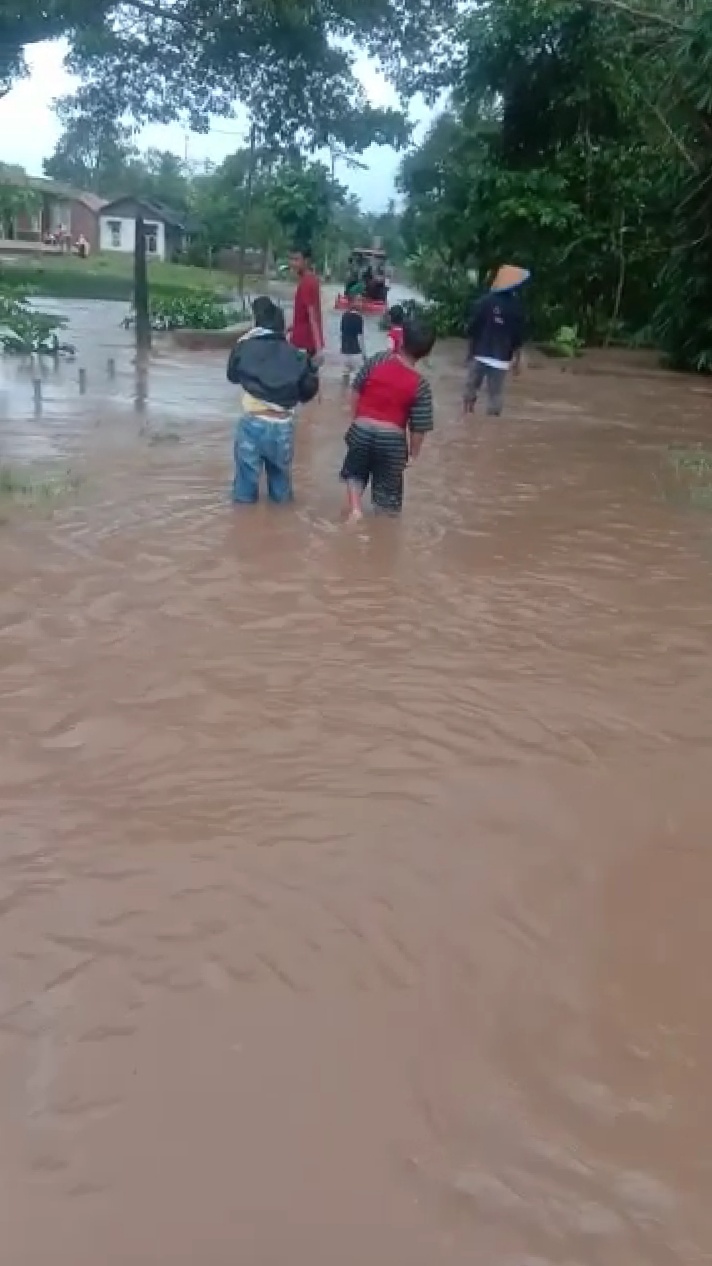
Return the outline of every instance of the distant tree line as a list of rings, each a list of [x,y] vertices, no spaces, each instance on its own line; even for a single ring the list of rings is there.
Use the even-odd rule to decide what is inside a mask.
[[[45,175],[75,188],[92,191],[109,199],[124,195],[153,199],[189,216],[193,226],[191,262],[207,264],[222,250],[237,249],[243,241],[253,251],[261,252],[265,268],[297,242],[312,248],[320,265],[340,270],[354,246],[369,244],[374,237],[380,237],[394,262],[403,261],[404,249],[400,232],[400,216],[393,202],[382,214],[368,214],[325,164],[308,158],[293,147],[282,153],[274,147],[241,148],[214,169],[196,168],[170,152],[152,149],[142,152],[135,146],[129,129],[114,123],[98,127],[97,122],[70,107],[62,110],[65,127],[52,156],[45,163]]]

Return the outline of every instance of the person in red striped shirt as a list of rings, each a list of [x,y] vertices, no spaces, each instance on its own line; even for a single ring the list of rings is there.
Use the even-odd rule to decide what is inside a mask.
[[[434,427],[432,390],[428,381],[418,370],[418,363],[429,355],[435,343],[435,333],[420,321],[412,320],[404,323],[402,348],[398,353],[388,352],[371,357],[357,374],[352,388],[352,421],[346,436],[346,454],[339,477],[346,484],[348,517],[351,522],[361,519],[363,514],[362,497],[369,483],[374,510],[396,515],[402,510],[404,471],[408,462],[418,459],[426,434]]]

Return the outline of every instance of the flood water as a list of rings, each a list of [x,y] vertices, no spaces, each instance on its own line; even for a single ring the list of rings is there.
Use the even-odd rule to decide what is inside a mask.
[[[515,385],[503,420],[459,418],[460,368],[449,348],[432,360],[440,426],[408,479],[403,521],[340,526],[338,472],[345,423],[333,366],[321,401],[300,423],[294,509],[234,511],[227,502],[233,398],[220,356],[159,352],[137,399],[129,346],[116,336],[117,379],[102,378],[100,347],[87,336],[88,394],[79,398],[71,365],[48,378],[44,417],[32,419],[28,386],[7,366],[0,461],[37,457],[82,471],[83,487],[51,509],[10,511],[0,532],[0,1225],[6,1266],[585,1266],[696,1266],[712,1256],[712,1101],[707,1090],[712,1048],[709,779],[712,757],[712,522],[663,495],[664,446],[706,440],[712,426],[712,397],[693,380],[533,368]]]

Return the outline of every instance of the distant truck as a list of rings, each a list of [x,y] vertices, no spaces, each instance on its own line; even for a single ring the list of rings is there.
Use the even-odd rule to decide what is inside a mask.
[[[338,294],[335,301],[335,308],[340,311],[354,305],[365,313],[383,316],[387,310],[388,287],[386,274],[387,262],[386,252],[382,249],[370,248],[356,248],[349,257],[349,272],[343,292]]]

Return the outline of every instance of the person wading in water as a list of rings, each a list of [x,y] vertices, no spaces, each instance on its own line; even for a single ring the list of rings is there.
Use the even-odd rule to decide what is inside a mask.
[[[318,278],[313,270],[312,255],[308,248],[293,250],[290,256],[290,267],[298,279],[294,300],[293,322],[290,332],[290,340],[293,346],[305,352],[314,368],[318,369],[323,362],[324,356],[324,344],[320,284]]]
[[[464,413],[472,413],[481,388],[485,385],[487,393],[487,412],[489,416],[501,416],[507,372],[511,369],[518,374],[524,333],[524,312],[519,292],[521,287],[529,278],[529,272],[516,266],[506,265],[498,270],[489,293],[474,305],[466,331],[469,342],[469,364],[463,402]]]

